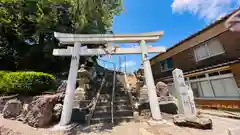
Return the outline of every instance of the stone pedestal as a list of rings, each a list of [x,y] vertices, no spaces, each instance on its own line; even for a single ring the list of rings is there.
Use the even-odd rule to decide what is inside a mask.
[[[80,101],[85,100],[85,89],[81,87],[78,87],[76,90],[74,100],[75,101],[74,108],[77,107],[78,109]]]
[[[139,99],[140,97],[140,83],[141,82],[137,81],[136,86],[136,98]]]
[[[75,129],[77,126],[76,124],[70,124],[68,125],[63,126],[59,125],[55,125],[50,131],[50,134],[53,135],[71,135],[75,133],[76,132]]]
[[[140,90],[140,95],[139,100],[140,104],[145,102],[149,102],[148,91],[147,87],[145,84]]]
[[[174,115],[173,122],[174,124],[180,126],[189,127],[201,129],[212,129],[213,127],[212,120],[210,118],[199,116],[189,118],[184,116],[185,115],[176,115],[175,117]]]

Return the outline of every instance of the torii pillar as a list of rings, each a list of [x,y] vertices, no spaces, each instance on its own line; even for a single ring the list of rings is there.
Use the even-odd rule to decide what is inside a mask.
[[[65,126],[69,124],[71,119],[72,113],[72,109],[75,92],[75,86],[77,77],[77,73],[79,61],[80,56],[84,56],[101,55],[107,54],[105,50],[101,49],[89,49],[85,47],[81,47],[81,44],[96,44],[96,46],[99,44],[106,44],[115,42],[116,43],[139,43],[141,47],[137,48],[116,48],[114,51],[109,53],[113,55],[126,54],[142,54],[143,59],[144,71],[147,86],[151,112],[153,120],[160,120],[162,119],[156,93],[156,89],[154,83],[152,72],[150,64],[148,57],[148,52],[160,53],[166,51],[166,47],[161,47],[149,48],[146,46],[146,42],[153,42],[160,39],[164,32],[158,32],[138,34],[106,34],[102,35],[98,34],[76,34],[56,33],[55,31],[54,35],[60,42],[62,44],[74,44],[74,47],[69,47],[66,49],[54,49],[53,55],[58,56],[72,56],[68,79],[67,87],[64,102],[61,118],[59,125],[61,126]]]
[[[143,39],[140,43],[140,45],[142,52],[142,58],[144,69],[144,74],[147,87],[148,91],[148,95],[150,107],[152,115],[152,118],[155,120],[161,120],[162,118],[160,112],[160,110],[158,100],[156,93],[156,88],[154,82],[152,71],[149,59],[148,54],[146,43]]]

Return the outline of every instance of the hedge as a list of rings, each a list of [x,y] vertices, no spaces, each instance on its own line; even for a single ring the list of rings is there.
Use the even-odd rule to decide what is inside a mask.
[[[6,71],[0,71],[0,80],[4,74],[9,73]]]
[[[0,72],[0,93],[9,94],[37,94],[46,91],[52,90],[56,90],[56,82],[55,78],[51,75],[46,73],[36,72]]]

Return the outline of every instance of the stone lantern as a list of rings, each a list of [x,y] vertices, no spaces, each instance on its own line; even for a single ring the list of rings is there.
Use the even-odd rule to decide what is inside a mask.
[[[77,79],[78,86],[75,92],[75,100],[78,104],[81,100],[85,100],[85,93],[88,88],[89,90],[90,74],[87,70],[86,70],[84,65],[81,65],[80,69],[78,70]]]
[[[137,100],[140,96],[140,90],[142,86],[143,88],[144,82],[144,69],[142,65],[137,72],[136,78],[137,76],[136,89],[136,94]]]

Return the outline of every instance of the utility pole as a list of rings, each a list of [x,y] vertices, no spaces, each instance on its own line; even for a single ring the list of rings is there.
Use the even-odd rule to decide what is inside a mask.
[[[119,70],[121,73],[121,56],[119,56]]]
[[[127,70],[126,67],[126,54],[124,57],[124,61],[125,65],[124,63],[125,69],[125,74]]]

